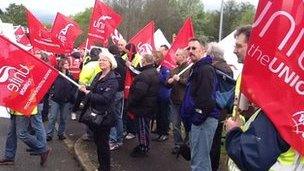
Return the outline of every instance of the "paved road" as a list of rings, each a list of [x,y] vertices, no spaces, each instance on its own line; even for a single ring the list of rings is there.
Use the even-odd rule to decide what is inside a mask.
[[[176,156],[171,154],[171,150],[173,142],[173,138],[171,135],[169,140],[165,142],[151,142],[151,148],[148,157],[142,158],[133,158],[129,156],[129,155],[132,150],[137,144],[137,140],[135,139],[129,140],[125,140],[123,146],[119,149],[111,153],[111,163],[113,171],[144,171],[142,170],[149,171],[185,171],[190,170],[190,163],[185,160],[181,156],[176,160]],[[97,161],[95,144],[92,142],[87,142],[82,144],[82,146],[89,156],[95,166],[98,166],[98,161]]]
[[[0,171],[38,171],[42,170],[53,171],[80,171],[82,170],[78,163],[74,158],[73,155],[67,147],[64,142],[57,140],[56,136],[53,141],[48,144],[52,149],[51,155],[49,157],[46,167],[42,168],[39,163],[41,158],[38,156],[31,156],[24,150],[28,147],[18,139],[18,145],[17,152],[15,160],[15,166],[0,166]],[[4,153],[4,149],[6,137],[7,132],[9,124],[9,119],[0,118],[0,157],[2,157]]]

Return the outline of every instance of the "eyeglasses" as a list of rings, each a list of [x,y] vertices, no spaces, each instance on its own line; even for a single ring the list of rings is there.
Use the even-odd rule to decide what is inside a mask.
[[[198,48],[194,47],[188,47],[187,49],[188,51],[193,50],[194,51]]]

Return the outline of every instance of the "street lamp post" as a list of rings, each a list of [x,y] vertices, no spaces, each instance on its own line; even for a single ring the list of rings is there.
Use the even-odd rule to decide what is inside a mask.
[[[220,42],[222,38],[222,34],[223,20],[223,12],[224,4],[224,0],[222,0],[221,5],[220,17],[220,21],[219,36],[219,40]]]

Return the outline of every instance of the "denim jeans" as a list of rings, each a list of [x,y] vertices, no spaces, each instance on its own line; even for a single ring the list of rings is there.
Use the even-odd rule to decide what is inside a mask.
[[[115,107],[113,112],[114,112],[116,119],[116,124],[115,126],[111,128],[110,135],[110,141],[113,142],[118,143],[122,143],[123,139],[123,120],[122,122],[124,100],[123,97],[124,92],[122,90],[121,92],[117,92],[115,96]]]
[[[44,125],[42,119],[42,111],[44,107],[43,108],[44,104],[43,103],[39,103],[41,104],[38,104],[38,111],[37,115],[33,115],[29,118],[31,118],[31,125],[35,132],[36,137],[38,141],[41,141],[39,142],[46,146],[47,144],[46,137],[46,133]]]
[[[71,107],[72,107],[71,103],[64,103],[60,104],[52,100],[50,100],[51,110],[50,108],[49,120],[47,128],[47,135],[51,137],[53,137],[53,133],[55,128],[55,124],[57,120],[57,117],[59,114],[60,118],[60,119],[58,131],[58,135],[62,135],[64,134],[66,121],[67,116],[69,116],[71,112]]]
[[[175,104],[174,105],[171,101],[170,106],[171,110],[170,115],[170,119],[172,123],[173,128],[174,144],[176,146],[182,145],[183,141],[181,129],[181,118],[179,110],[180,110],[181,105]]]
[[[47,151],[47,148],[46,143],[42,143],[42,141],[39,141],[36,136],[30,135],[28,128],[31,121],[30,117],[18,116],[11,116],[11,122],[9,130],[7,137],[5,149],[5,158],[8,159],[14,160],[17,148],[17,137],[25,143],[28,147],[32,149],[39,154]]]
[[[214,134],[216,130],[218,124],[218,120],[214,118],[210,117],[208,117],[205,122],[198,126],[192,124],[191,128],[190,137],[191,157],[191,170],[194,171],[210,171],[212,170],[211,166],[210,153],[211,148]]]

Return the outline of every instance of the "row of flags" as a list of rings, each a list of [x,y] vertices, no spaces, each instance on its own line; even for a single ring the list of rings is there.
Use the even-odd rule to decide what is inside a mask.
[[[26,10],[29,30],[29,36],[31,45],[40,49],[58,54],[63,53],[70,53],[73,49],[74,43],[76,39],[82,32],[80,28],[76,22],[60,13],[58,12],[51,30],[47,29],[31,12]],[[98,0],[96,0],[91,17],[88,34],[88,38],[85,46],[90,46],[97,42],[104,44],[108,44],[108,37],[112,38],[113,43],[117,43],[119,39],[123,38],[116,28],[117,28],[122,21],[122,17],[108,6]],[[133,43],[136,47],[138,52],[142,55],[146,53],[152,54],[150,53],[155,50],[154,39],[155,25],[154,21],[151,21],[137,33],[134,37],[129,40],[129,43]],[[194,33],[191,18],[187,18],[182,28],[178,34],[177,38],[165,59],[163,65],[169,68],[175,67],[175,62],[174,55],[177,48],[182,48],[186,46],[189,39],[194,37]]]
[[[31,12],[27,10],[26,12],[27,14],[27,19],[29,31],[29,35],[30,41],[33,46],[43,50],[59,54],[69,53],[72,52],[72,51],[74,47],[74,43],[76,39],[82,32],[80,28],[77,23],[70,19],[71,18],[66,17],[60,13],[57,13],[55,21],[51,30],[47,29]]]
[[[286,0],[260,0],[253,27],[243,70],[242,77],[241,89],[250,100],[262,108],[274,124],[284,139],[296,150],[302,155],[304,155],[304,109],[303,105],[304,87],[304,45],[303,47],[304,39],[304,4],[303,0],[296,0],[292,1]],[[41,99],[49,88],[58,75],[58,71],[36,58],[31,54],[12,43],[1,35],[0,37],[0,104],[25,114],[29,114]],[[69,52],[73,46],[72,45],[77,37],[81,32],[77,23],[59,13],[58,13],[53,27],[50,31],[42,24],[27,10],[27,14],[29,25],[29,37],[32,46],[48,50],[54,52]],[[110,8],[98,0],[96,0],[90,24],[88,39],[105,43],[110,36],[115,37],[117,42],[121,36],[116,29],[122,20],[120,16]],[[174,55],[177,49],[186,47],[189,39],[195,37],[194,31],[191,18],[187,18],[171,47],[168,54],[162,64],[170,69],[175,67],[175,62]],[[138,51],[143,54],[148,53],[155,49],[153,35],[155,28],[155,24],[152,20],[132,38],[129,42],[134,43]],[[19,41],[26,41],[20,32]]]
[[[15,32],[17,41],[13,43],[3,36],[0,36],[0,47],[1,51],[0,56],[0,104],[22,113],[28,115],[40,101],[55,79],[60,73],[50,66],[23,49],[17,46],[18,43],[54,53],[69,53],[73,50],[73,46],[76,39],[82,32],[80,28],[76,22],[60,13],[57,13],[54,23],[51,29],[46,28],[29,10],[26,10],[29,33],[29,38],[28,40],[25,31],[22,27],[17,28]],[[96,0],[91,19],[88,38],[92,42],[96,41],[105,43],[110,36],[117,42],[122,36],[116,29],[121,22],[121,17],[113,10],[98,0]],[[155,22],[151,21],[132,38],[129,42],[135,44],[138,52],[141,54],[150,53],[155,50],[154,41]],[[187,40],[194,36],[193,26],[190,18],[188,18],[181,30],[176,39],[176,43],[172,46],[171,51],[176,51],[178,47],[183,48],[187,45]],[[174,67],[175,63],[174,56],[171,52],[166,58],[169,62],[163,63],[170,68]],[[19,104],[14,103],[18,99]],[[182,39],[186,39],[184,42]]]

